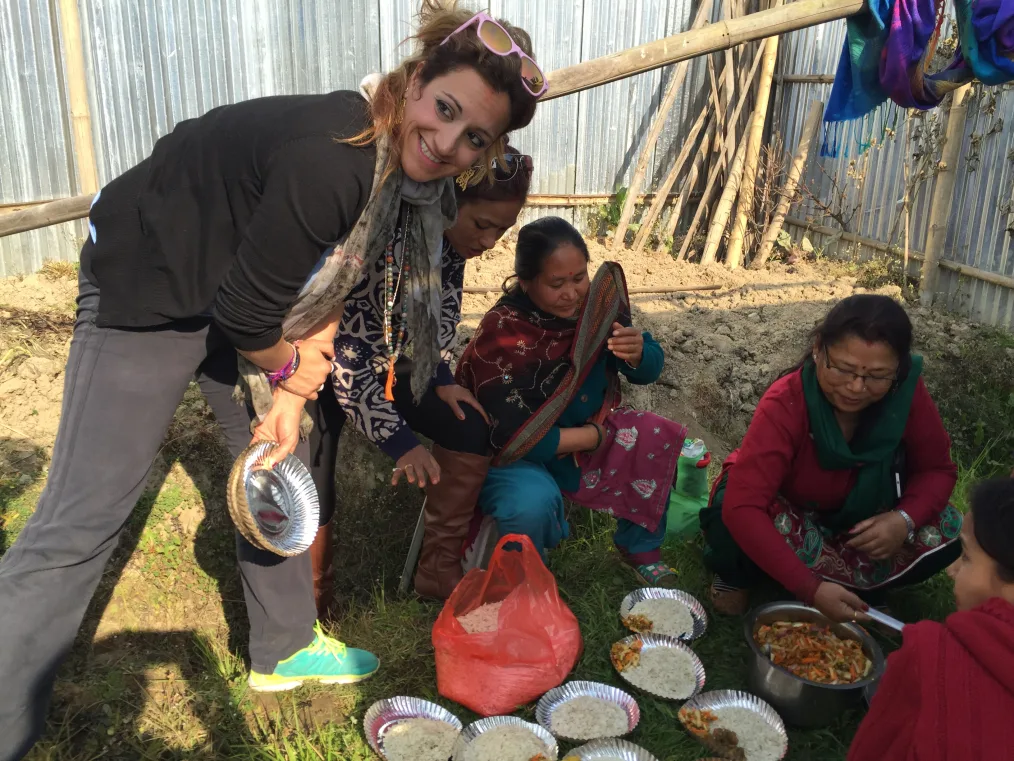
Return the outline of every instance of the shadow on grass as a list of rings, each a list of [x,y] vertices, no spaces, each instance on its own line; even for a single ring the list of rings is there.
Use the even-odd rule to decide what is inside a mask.
[[[64,679],[57,687],[51,712],[51,731],[28,757],[29,761],[83,759],[159,759],[163,761],[190,759],[214,759],[230,755],[233,749],[254,744],[244,715],[238,710],[232,685],[242,667],[234,658],[218,658],[215,644],[197,632],[186,630],[150,632],[124,632],[95,641],[88,662],[80,665],[81,678]]]

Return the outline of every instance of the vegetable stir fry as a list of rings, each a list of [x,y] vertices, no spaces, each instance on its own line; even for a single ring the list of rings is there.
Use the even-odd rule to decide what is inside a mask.
[[[630,668],[638,666],[640,662],[640,654],[643,647],[643,643],[639,638],[628,645],[621,642],[614,643],[611,648],[610,656],[613,664],[617,671],[622,672]]]
[[[697,736],[705,736],[709,734],[711,725],[719,719],[712,711],[693,708],[685,708],[680,710],[679,714],[679,718],[689,732]]]
[[[817,683],[835,685],[854,683],[868,676],[873,664],[862,650],[861,643],[851,639],[843,639],[834,634],[829,626],[807,622],[774,622],[773,624],[760,626],[754,635],[755,641],[774,663],[797,676]]]
[[[622,624],[627,628],[638,633],[647,633],[652,631],[654,627],[654,623],[644,615],[638,614],[634,614],[621,619]]]

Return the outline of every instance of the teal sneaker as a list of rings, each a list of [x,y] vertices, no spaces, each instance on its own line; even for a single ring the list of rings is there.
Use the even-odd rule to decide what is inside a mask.
[[[372,676],[379,668],[379,659],[368,651],[348,647],[343,643],[324,634],[318,621],[314,627],[316,636],[312,643],[279,663],[272,674],[263,674],[251,671],[248,681],[250,688],[259,692],[276,692],[294,689],[306,682],[315,682],[323,684],[351,684],[360,682]]]

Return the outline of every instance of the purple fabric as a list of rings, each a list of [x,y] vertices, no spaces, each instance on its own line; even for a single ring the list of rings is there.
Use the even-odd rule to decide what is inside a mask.
[[[570,499],[590,509],[605,512],[617,518],[625,519],[650,531],[656,530],[667,508],[678,459],[686,436],[687,427],[650,412],[621,408],[611,413],[605,420],[606,439],[596,452],[582,454],[577,458],[582,474],[579,490],[566,494]]]

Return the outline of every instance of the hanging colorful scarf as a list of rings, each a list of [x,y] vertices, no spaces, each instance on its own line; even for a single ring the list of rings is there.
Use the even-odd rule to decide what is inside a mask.
[[[880,133],[885,132],[892,114],[876,110],[888,100],[901,107],[925,110],[938,106],[947,93],[976,78],[991,86],[1014,80],[1014,0],[981,0],[973,5],[971,0],[954,0],[960,43],[951,64],[937,74],[926,74],[927,66],[934,58],[944,15],[944,0],[871,0],[866,10],[848,19],[846,40],[824,117],[825,127],[821,155],[836,156],[842,143],[847,147],[856,138],[860,154],[869,147],[879,122]]]
[[[604,262],[591,283],[582,311],[576,320],[556,317],[539,309],[518,286],[503,296],[484,317],[457,365],[456,378],[458,383],[472,391],[491,419],[491,443],[497,453],[494,464],[507,464],[523,457],[550,429],[571,402],[597,360],[610,334],[613,322],[630,325],[630,308],[624,274],[618,263]],[[619,384],[614,371],[605,405],[611,409],[619,404]]]

